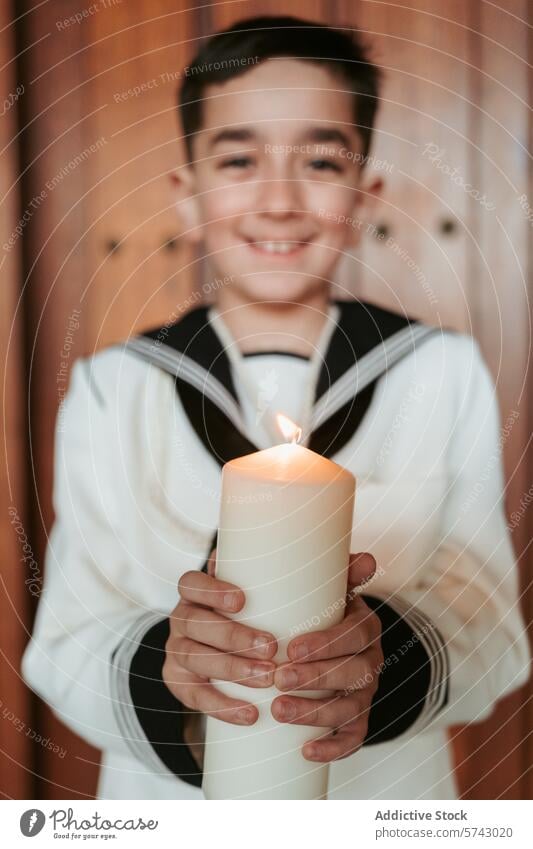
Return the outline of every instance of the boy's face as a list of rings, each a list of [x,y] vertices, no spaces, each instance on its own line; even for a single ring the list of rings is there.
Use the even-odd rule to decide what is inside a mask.
[[[344,250],[358,241],[358,228],[354,217],[363,195],[358,191],[361,177],[361,141],[353,122],[353,97],[339,79],[322,66],[292,59],[267,60],[228,82],[207,87],[202,105],[203,127],[194,140],[194,165],[186,168],[187,209],[193,209],[197,237],[202,237],[205,253],[217,275],[223,275],[248,300],[299,301],[317,288],[329,287],[334,268]]]

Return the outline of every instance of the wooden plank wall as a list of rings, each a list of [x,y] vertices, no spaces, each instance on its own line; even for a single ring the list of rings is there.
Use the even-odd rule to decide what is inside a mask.
[[[15,232],[21,216],[17,180],[17,108],[24,91],[18,86],[14,59],[16,51],[10,4],[0,4],[0,100],[2,104],[2,118],[0,122],[0,271],[2,283],[0,287],[0,353],[1,357],[3,438],[0,466],[0,536],[2,544],[0,567],[0,797],[27,798],[32,787],[31,764],[32,748],[30,738],[34,725],[31,701],[21,681],[19,672],[20,660],[27,637],[31,598],[26,581],[29,577],[39,577],[35,570],[38,566],[31,556],[25,481],[26,455],[26,426],[24,380],[23,319],[21,308],[22,282],[20,241]]]
[[[21,437],[25,409],[15,365],[8,372],[8,437],[20,505],[28,505],[28,530],[40,563],[52,519],[51,501],[53,424],[61,393],[56,374],[70,314],[80,311],[70,361],[155,322],[164,323],[202,273],[195,257],[180,239],[168,176],[183,155],[182,141],[176,137],[175,92],[180,72],[197,50],[199,38],[250,14],[289,13],[360,30],[373,44],[372,53],[386,77],[373,155],[392,168],[376,168],[385,181],[384,196],[368,223],[384,229],[403,252],[403,258],[369,233],[359,253],[345,257],[338,282],[346,291],[476,335],[497,381],[503,421],[514,409],[520,414],[504,447],[509,514],[518,509],[531,481],[531,457],[523,455],[531,432],[531,397],[525,383],[531,339],[528,302],[531,283],[531,228],[518,199],[524,191],[531,199],[531,83],[526,63],[532,52],[526,0],[515,0],[499,5],[478,0],[412,0],[384,3],[371,0],[233,0],[189,11],[190,4],[168,0],[109,3],[80,23],[64,25],[65,20],[88,5],[82,0],[27,1],[17,25],[20,78],[27,88],[20,104],[21,210],[44,192],[42,202],[24,230],[24,275],[18,273],[16,250],[4,259],[10,285],[2,290],[2,321],[10,324],[24,279],[24,326],[31,387],[29,410],[32,420],[31,441]],[[466,797],[532,797],[531,687],[503,703],[491,720],[464,732],[452,731],[459,778]],[[68,751],[61,761],[41,748],[28,754],[22,736],[8,735],[9,757],[31,765],[35,780],[22,769],[19,787],[32,785],[36,798],[89,797],[94,791],[99,756],[56,721],[46,707],[24,695],[18,684],[16,709],[32,711],[34,725]],[[513,537],[520,560],[526,614],[532,620],[531,556],[527,549],[530,518],[518,524]],[[11,662],[20,652],[29,600],[12,574],[1,572],[22,621],[4,620],[14,634]],[[460,190],[438,165],[440,161],[458,170],[479,195]],[[12,28],[1,29],[0,48],[8,58],[15,51]],[[1,127],[5,144],[14,134],[16,111],[11,111]],[[12,195],[3,227],[10,233],[18,215]],[[2,511],[2,531],[16,559],[16,541]],[[19,358],[22,342],[19,321],[8,354]],[[14,90],[13,66],[2,77],[3,91]],[[16,169],[11,145],[2,181]],[[428,144],[443,151],[433,163],[427,154]]]

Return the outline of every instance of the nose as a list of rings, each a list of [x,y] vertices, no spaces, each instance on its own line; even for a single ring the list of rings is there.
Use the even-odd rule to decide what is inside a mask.
[[[261,184],[257,199],[258,213],[277,219],[285,219],[302,214],[302,197],[300,181],[294,178],[289,174],[276,169],[271,175],[267,175]]]

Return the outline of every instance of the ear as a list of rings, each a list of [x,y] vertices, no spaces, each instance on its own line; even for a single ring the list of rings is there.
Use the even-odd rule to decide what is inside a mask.
[[[354,205],[354,217],[365,223],[370,222],[373,218],[383,192],[384,184],[383,178],[370,171],[367,177],[364,176],[356,194],[356,201]],[[354,228],[350,243],[352,247],[358,245],[361,237],[361,227]]]
[[[370,173],[369,176],[368,182],[366,182],[363,188],[362,199],[362,206],[364,207],[365,215],[369,217],[378,206],[382,196],[384,187],[384,181],[382,177]]]
[[[170,177],[172,189],[175,200],[176,209],[181,225],[183,237],[191,243],[195,244],[202,240],[202,229],[199,203],[197,198],[194,169],[191,165],[187,164],[173,172]]]

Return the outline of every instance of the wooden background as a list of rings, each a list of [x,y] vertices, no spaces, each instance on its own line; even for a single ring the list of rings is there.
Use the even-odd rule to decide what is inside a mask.
[[[37,563],[41,564],[51,522],[52,448],[54,421],[59,399],[57,371],[72,309],[81,311],[70,360],[159,321],[163,323],[201,274],[195,258],[179,238],[168,177],[182,154],[174,107],[179,73],[195,54],[200,38],[243,17],[261,13],[291,13],[359,30],[373,43],[372,54],[386,76],[374,152],[389,167],[376,170],[386,180],[383,201],[376,207],[360,253],[344,260],[339,285],[364,297],[474,334],[480,341],[497,383],[503,421],[514,410],[520,414],[504,447],[507,511],[512,514],[532,484],[530,389],[527,384],[531,335],[529,304],[532,226],[519,200],[524,193],[531,202],[531,64],[533,39],[526,0],[487,2],[483,0],[404,0],[395,3],[370,0],[231,0],[188,11],[184,0],[100,0],[79,24],[63,22],[92,4],[67,0],[4,3],[0,5],[0,56],[2,101],[22,83],[25,93],[4,113],[0,123],[1,245],[5,244],[25,212],[31,211],[22,235],[8,251],[1,249],[2,399],[5,436],[2,455],[0,669],[0,793],[9,798],[85,798],[93,795],[100,755],[71,734],[21,682],[18,668],[35,609],[27,590],[20,546],[7,509],[16,508]],[[489,721],[464,729],[451,729],[461,790],[466,798],[533,798],[533,708],[531,685],[502,703]],[[527,512],[512,536],[520,565],[525,615],[532,622],[530,519]],[[67,750],[62,759],[31,738],[38,734]],[[127,90],[155,80],[149,91],[123,96]],[[430,144],[442,149],[433,163],[425,151]],[[401,256],[385,242],[390,236],[403,252]],[[472,187],[470,194],[460,185],[458,175]]]

